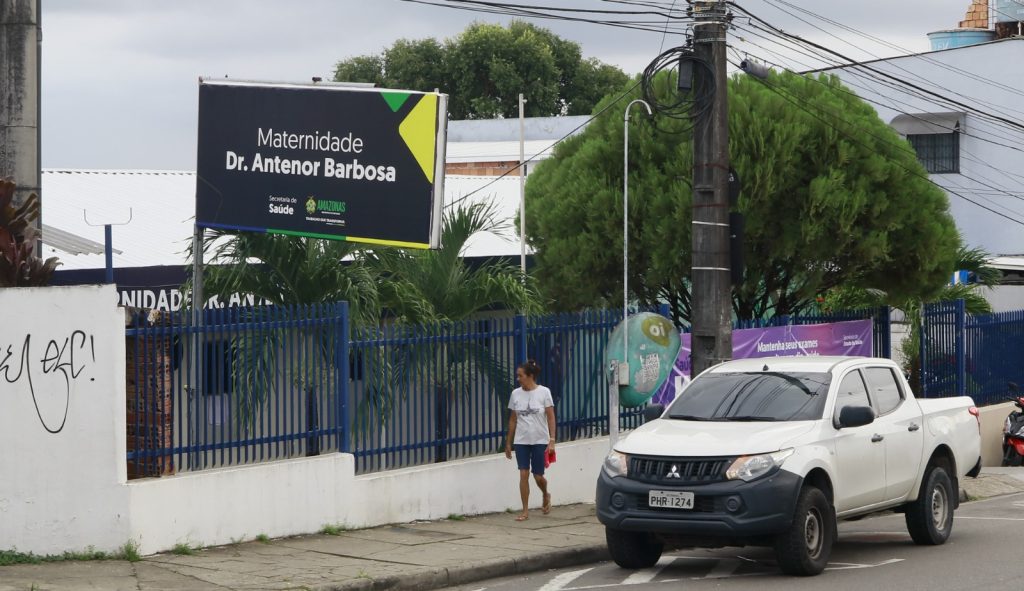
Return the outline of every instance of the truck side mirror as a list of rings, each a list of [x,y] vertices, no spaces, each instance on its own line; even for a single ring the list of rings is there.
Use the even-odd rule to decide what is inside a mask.
[[[839,417],[839,428],[848,428],[857,427],[873,423],[875,416],[874,410],[870,407],[864,406],[848,406],[841,409]]]
[[[665,409],[664,405],[658,404],[650,404],[644,408],[643,413],[644,423],[646,423],[659,418],[663,414]]]

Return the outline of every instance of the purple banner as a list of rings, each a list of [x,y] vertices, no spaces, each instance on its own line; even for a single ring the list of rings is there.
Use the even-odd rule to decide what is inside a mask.
[[[872,319],[824,324],[806,325],[791,325],[776,327],[734,330],[732,334],[733,344],[733,359],[770,357],[835,355],[844,356],[872,356]],[[681,347],[672,371],[664,384],[652,397],[652,403],[667,404],[689,383],[691,370],[691,334],[681,334]]]

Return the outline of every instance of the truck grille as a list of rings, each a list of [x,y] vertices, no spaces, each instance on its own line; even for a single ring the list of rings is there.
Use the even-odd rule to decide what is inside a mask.
[[[681,485],[704,484],[725,481],[725,472],[735,459],[731,457],[701,458],[664,458],[640,457],[632,456],[630,460],[628,475],[630,479],[645,482],[669,485]]]

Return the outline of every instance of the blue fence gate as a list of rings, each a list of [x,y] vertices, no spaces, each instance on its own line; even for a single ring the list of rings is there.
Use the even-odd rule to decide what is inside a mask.
[[[1015,382],[1024,385],[1024,364],[1021,359],[1024,352],[1024,311],[1013,311],[983,315],[970,315],[966,313],[963,300],[926,305],[922,317],[920,353],[921,363],[921,390],[924,397],[935,397],[969,395],[980,405],[1000,402],[1008,395],[1008,382]]]

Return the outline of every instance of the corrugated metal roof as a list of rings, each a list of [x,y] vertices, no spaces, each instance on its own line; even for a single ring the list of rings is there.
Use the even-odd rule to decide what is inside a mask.
[[[87,241],[104,244],[104,224],[122,224],[131,218],[129,224],[112,226],[112,241],[114,249],[113,263],[116,268],[167,265],[183,265],[185,261],[184,251],[191,238],[194,215],[195,172],[152,171],[44,169],[42,173],[42,220],[46,225],[63,230]],[[60,270],[104,268],[104,253],[69,255],[54,248],[57,244],[48,240],[44,232],[43,257],[56,256],[63,262]]]
[[[508,119],[464,120],[448,121],[447,138],[450,143],[473,142],[514,141],[518,142],[520,135],[520,121],[517,117]],[[586,123],[591,117],[582,116],[530,117],[524,119],[524,137],[525,141],[536,140],[556,140],[570,134],[580,133],[583,129],[576,129]]]
[[[105,268],[103,249],[87,248],[88,244],[103,245],[103,223],[119,224],[131,218],[130,224],[113,226],[114,268],[161,266],[182,266],[186,264],[186,250],[191,241],[195,207],[195,173],[183,171],[76,170],[44,169],[42,175],[42,219],[48,227],[59,229],[76,240],[81,254],[67,254],[76,248],[60,240],[57,234],[44,232],[43,257],[56,256],[62,261],[61,270]],[[445,203],[472,194],[466,201],[498,200],[500,217],[511,220],[518,215],[519,179],[514,176],[504,178],[465,176],[445,176]],[[512,226],[500,235],[482,234],[471,238],[464,256],[519,256],[519,242]]]
[[[519,161],[519,141],[493,141],[491,142],[469,142],[449,143],[446,149],[446,161],[450,163],[473,162]],[[524,142],[524,157],[528,160],[532,158],[544,159],[550,157],[554,140],[531,140]]]
[[[103,254],[105,251],[105,245],[101,243],[86,239],[70,232],[65,231],[47,224],[43,224],[42,229],[42,239],[44,243],[64,253],[72,255],[93,254]],[[122,252],[116,249],[112,249],[114,253],[120,254]]]

